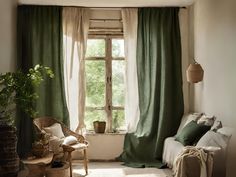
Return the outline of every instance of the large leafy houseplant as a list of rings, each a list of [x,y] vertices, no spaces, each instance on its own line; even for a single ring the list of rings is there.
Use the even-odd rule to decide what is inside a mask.
[[[35,88],[40,85],[40,84],[46,76],[51,78],[55,77],[52,71],[49,67],[45,67],[40,65],[36,65],[34,68],[30,68],[27,74],[21,71],[13,72],[9,72],[4,74],[0,74],[0,125],[14,125],[15,116],[14,115],[16,106],[31,117],[36,117],[34,116],[38,113],[37,112],[34,108],[34,103],[38,97],[38,95],[35,91]]]
[[[16,150],[16,144],[17,139],[16,136],[15,119],[16,107],[27,114],[31,117],[35,117],[37,112],[34,108],[34,103],[38,97],[35,88],[39,86],[44,79],[44,77],[48,77],[53,78],[54,76],[52,71],[49,67],[45,67],[40,65],[36,65],[35,67],[30,69],[27,73],[21,71],[13,72],[9,72],[4,74],[0,74],[0,158],[0,176],[16,177],[19,170],[19,159]]]

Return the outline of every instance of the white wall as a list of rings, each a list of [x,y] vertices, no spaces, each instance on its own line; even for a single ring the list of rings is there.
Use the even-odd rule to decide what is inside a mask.
[[[180,27],[181,37],[182,55],[182,73],[183,87],[184,105],[184,111],[185,113],[189,112],[189,84],[187,83],[186,76],[186,72],[185,72],[189,64],[189,24],[188,26],[189,20],[189,8],[183,9],[185,8],[181,8],[179,12],[179,17]]]
[[[114,159],[120,155],[122,153],[123,149],[124,138],[124,134],[113,134],[115,135],[107,134],[92,134],[87,136],[88,141],[90,142],[90,146],[88,150],[88,157],[89,159],[110,160]]]
[[[208,114],[215,115],[218,119],[222,121],[224,125],[231,127],[234,129],[233,135],[231,139],[229,153],[228,152],[227,176],[232,177],[236,176],[235,159],[236,161],[236,131],[235,133],[236,125],[236,0],[200,0],[195,3],[193,16],[194,24],[194,57],[202,66],[205,72],[204,75],[204,81],[193,86],[191,86],[191,108],[193,111],[204,112]]]
[[[13,71],[15,70],[16,62],[16,12],[17,0],[0,0],[0,73],[4,73],[8,71]]]
[[[89,134],[85,136],[87,137],[86,138],[89,143],[88,154],[88,159],[91,160],[113,160],[120,155],[123,151],[124,137],[126,135],[122,134]],[[74,159],[78,159],[80,156],[80,154],[75,152],[75,153],[72,154],[73,158]]]

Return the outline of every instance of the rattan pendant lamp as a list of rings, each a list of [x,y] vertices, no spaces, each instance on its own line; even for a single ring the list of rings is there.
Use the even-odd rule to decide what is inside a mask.
[[[198,63],[194,60],[195,61],[191,64],[189,66],[186,71],[187,79],[188,82],[193,83],[197,83],[203,80],[204,71],[199,63]]]

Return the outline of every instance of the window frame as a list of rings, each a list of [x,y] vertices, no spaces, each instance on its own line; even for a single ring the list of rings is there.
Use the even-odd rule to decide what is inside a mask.
[[[104,35],[88,35],[88,40],[91,39],[103,39],[105,42],[105,56],[103,57],[95,57],[97,56],[91,57],[86,57],[85,55],[85,60],[89,60],[96,61],[101,60],[105,61],[105,105],[102,107],[86,106],[85,104],[85,110],[87,111],[100,110],[104,110],[106,115],[106,132],[111,133],[113,132],[112,125],[112,119],[113,121],[112,115],[112,111],[117,110],[124,110],[124,106],[113,106],[112,103],[112,61],[115,60],[121,60],[125,61],[125,57],[112,57],[112,39],[123,39],[124,41],[124,36],[122,35],[108,34]],[[123,129],[119,129],[119,131],[126,131]]]

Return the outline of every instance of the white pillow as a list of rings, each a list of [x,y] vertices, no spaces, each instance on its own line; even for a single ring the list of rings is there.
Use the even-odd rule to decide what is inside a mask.
[[[223,127],[222,124],[222,122],[220,121],[215,121],[212,127],[211,126],[211,130],[215,132],[219,129]]]
[[[201,116],[200,119],[198,119],[197,123],[200,124],[208,126],[213,126],[214,123],[216,118],[214,117],[216,116],[208,116],[204,114],[204,115]]]
[[[230,137],[231,137],[234,130],[233,128],[227,127],[225,126],[217,130],[217,132],[227,136]]]
[[[184,115],[183,115],[180,126],[179,127],[177,133],[178,134],[183,128],[184,127],[190,122],[193,120],[196,121],[202,116],[202,113],[189,113]]]
[[[62,144],[66,145],[70,145],[78,143],[77,142],[77,138],[71,135],[69,136],[67,136],[64,140]]]
[[[201,137],[201,138],[198,142],[196,146],[197,147],[205,147],[210,146],[219,147],[225,151],[227,147],[230,137],[222,134],[218,132],[210,131],[208,131],[205,135]]]
[[[48,127],[44,127],[43,130],[48,133],[52,136],[55,136],[59,138],[64,138],[65,137],[62,130],[61,125],[58,123],[54,123],[54,124]]]

